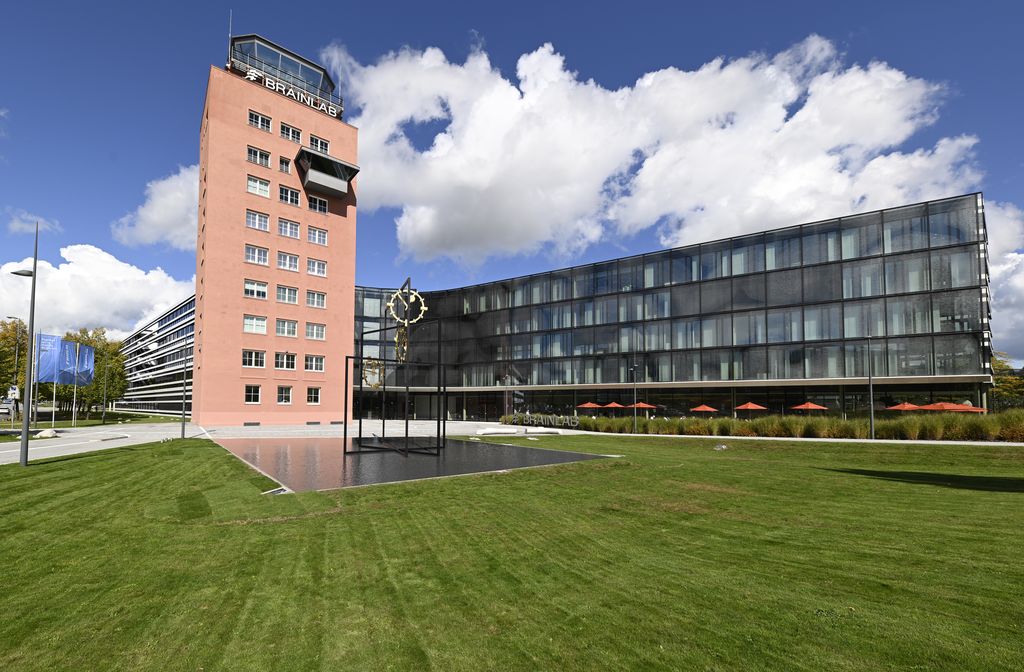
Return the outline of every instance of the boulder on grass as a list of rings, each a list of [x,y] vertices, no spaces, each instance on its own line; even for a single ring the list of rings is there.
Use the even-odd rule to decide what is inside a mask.
[[[55,429],[49,428],[41,431],[36,434],[34,438],[55,438],[58,436],[58,432]]]

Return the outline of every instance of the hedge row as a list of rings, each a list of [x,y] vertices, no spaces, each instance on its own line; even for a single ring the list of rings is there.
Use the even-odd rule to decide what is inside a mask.
[[[777,416],[773,415],[747,420],[728,418],[677,418],[637,419],[637,432],[646,434],[721,436],[831,438],[868,438],[869,426],[867,419],[844,419],[833,417],[792,416]],[[985,441],[1024,442],[1024,410],[1018,409],[990,415],[948,413],[916,414],[890,419],[877,419],[875,425],[876,439],[915,440]],[[614,433],[633,433],[633,418],[588,417],[580,416],[580,430]],[[507,416],[502,418],[503,423],[507,422]]]

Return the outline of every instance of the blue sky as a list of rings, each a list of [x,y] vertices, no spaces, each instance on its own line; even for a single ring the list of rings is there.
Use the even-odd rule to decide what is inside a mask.
[[[690,72],[721,56],[728,62],[760,53],[769,60],[817,34],[832,46],[835,73],[882,60],[894,71],[936,86],[910,132],[898,133],[892,146],[870,149],[870,155],[933,149],[942,139],[971,135],[977,140],[950,164],[973,173],[947,184],[983,187],[989,202],[1024,205],[1024,137],[1019,131],[1020,110],[1024,108],[1020,30],[1024,13],[1018,3],[859,2],[855,3],[788,2],[734,2],[726,6],[687,6],[683,3],[508,3],[499,9],[488,3],[319,3],[311,5],[251,2],[234,7],[234,33],[257,32],[315,60],[332,43],[361,70],[363,82],[388,81],[372,68],[397,49],[441,49],[449,64],[461,67],[473,53],[485,53],[494,76],[518,86],[517,63],[549,42],[581,85],[590,80],[603,92],[634,86],[639,77],[671,67]],[[162,243],[126,245],[112,237],[111,224],[144,204],[147,184],[197,162],[199,121],[208,66],[225,61],[228,3],[182,2],[145,6],[140,3],[111,3],[99,10],[81,4],[17,3],[6,8],[0,38],[9,56],[0,101],[0,263],[22,259],[31,252],[31,239],[7,223],[25,212],[59,223],[62,231],[46,233],[41,240],[41,257],[57,265],[61,245],[89,244],[146,273],[159,266],[180,282],[192,277],[195,254]],[[410,229],[406,248],[399,248],[395,223],[411,195],[384,190],[372,200],[381,206],[373,212],[359,204],[357,283],[391,286],[410,273],[422,288],[453,286],[655,249],[723,229],[714,221],[689,228],[685,205],[661,204],[649,211],[630,203],[610,203],[605,192],[563,244],[549,232],[538,232],[522,253],[505,257],[484,246],[416,261],[409,249],[430,249],[428,221]],[[405,130],[413,149],[424,149],[449,122],[436,119]],[[349,82],[341,82],[347,99],[377,110],[393,101],[352,90]],[[361,159],[364,183],[395,164]],[[593,233],[608,212],[628,212],[620,222]],[[462,71],[453,74],[461,97],[477,95],[459,80]],[[347,118],[356,119],[365,111],[350,102]],[[445,226],[444,199],[432,203]],[[663,128],[656,142],[666,143],[672,131]],[[865,202],[882,206],[889,194]],[[416,64],[392,62],[399,72]],[[635,165],[618,177],[635,178]]]

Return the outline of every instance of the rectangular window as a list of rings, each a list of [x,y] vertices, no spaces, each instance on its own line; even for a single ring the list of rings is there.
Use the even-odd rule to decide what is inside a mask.
[[[842,338],[842,306],[838,304],[827,304],[829,305],[808,306],[804,308],[804,340],[829,340]]]
[[[801,238],[799,229],[792,229],[786,231],[767,233],[765,242],[766,264],[767,270],[785,269],[801,265]]]
[[[298,289],[293,287],[284,286],[278,285],[276,288],[276,297],[278,302],[290,304],[297,304],[297,297]]]
[[[934,339],[934,348],[935,370],[936,375],[949,375],[980,374],[985,373],[982,368],[981,349],[976,335],[957,335],[953,336],[941,336]]]
[[[732,282],[732,309],[737,310],[765,307],[766,303],[766,284],[765,275],[759,273],[742,277],[734,278]]]
[[[313,227],[307,227],[307,238],[310,243],[326,246],[327,244],[327,231],[325,230]]]
[[[848,302],[843,305],[844,319],[844,338],[850,338],[876,337],[885,335],[885,322],[884,303],[882,299],[875,299],[866,301]]]
[[[802,270],[797,268],[790,270],[785,270],[766,274],[766,302],[768,306],[776,306],[798,304],[802,302]],[[812,270],[810,274],[816,272]]]
[[[699,318],[687,318],[689,319],[676,320],[672,322],[673,346],[676,349],[692,349],[700,347],[700,332],[701,322]]]
[[[765,343],[767,341],[766,318],[764,310],[745,313],[737,313],[733,315],[733,345],[748,345]]]
[[[699,280],[700,270],[700,264],[699,249],[692,247],[683,249],[675,250],[671,251],[671,271],[673,284],[679,284],[693,282]]]
[[[260,179],[251,175],[247,177],[247,190],[249,193],[264,197],[269,197],[269,189],[270,185],[269,181]]]
[[[803,300],[808,303],[835,300],[843,298],[843,274],[839,264],[831,264],[812,269],[805,269],[803,273]]]
[[[263,231],[269,231],[269,216],[266,214],[248,210],[246,212],[246,227]]]
[[[284,219],[279,219],[278,229],[279,235],[294,239],[298,239],[300,236],[300,224],[296,222]]]
[[[267,283],[253,280],[245,279],[244,284],[243,295],[248,298],[265,299],[267,298]]]
[[[767,324],[768,342],[773,343],[802,340],[802,312],[800,307],[784,309],[767,310]]]
[[[317,308],[321,309],[326,308],[326,293],[307,290],[306,295],[306,302],[308,307]]]
[[[932,374],[932,338],[920,338],[888,339],[886,351],[888,357],[888,371],[890,376],[924,376]]]
[[[262,316],[244,315],[243,322],[243,332],[257,334],[266,334],[266,322],[267,318]]]
[[[982,302],[979,291],[975,289],[955,292],[945,292],[932,295],[932,324],[935,332],[955,332],[978,331],[982,330]],[[938,349],[935,354],[938,358]]]
[[[947,201],[928,204],[928,213],[932,247],[949,245],[977,240],[977,211],[976,198],[974,195]]]
[[[794,345],[785,345],[781,346],[769,346],[767,352],[768,379],[801,379],[804,374],[804,365],[803,358],[804,350],[802,346]]]
[[[763,234],[739,239],[733,241],[731,265],[733,275],[758,272],[765,270],[765,247]]]
[[[298,206],[300,202],[299,197],[299,191],[283,186],[279,186],[279,200],[283,203],[291,205]]]
[[[861,261],[843,264],[842,275],[843,299],[859,298],[882,295],[882,264],[880,259]]]
[[[301,143],[301,131],[298,129],[283,123],[280,126],[281,137],[297,143]]]
[[[328,203],[327,199],[322,198],[310,195],[308,198],[308,206],[310,210],[321,213],[328,213]]]
[[[250,245],[245,245],[245,262],[250,263],[257,264],[265,266],[269,264],[268,257],[268,249]]]
[[[701,246],[701,278],[705,280],[717,278],[728,277],[731,273],[731,245],[727,241],[722,243],[706,244]]]
[[[714,347],[728,346],[732,345],[732,315],[720,315],[722,316],[708,317],[701,319],[702,342],[703,348]]]
[[[248,121],[249,125],[270,133],[271,127],[271,118],[250,110],[248,111]]]
[[[277,257],[277,264],[280,269],[292,271],[298,271],[299,256],[279,251]]]
[[[287,337],[297,337],[297,320],[276,319],[276,335]]]
[[[977,285],[981,284],[979,265],[979,256],[977,247],[971,246],[963,248],[955,248],[951,250],[933,251],[931,256],[932,289],[947,289]]]
[[[275,359],[274,368],[281,370],[294,370],[296,367],[296,355],[293,353],[287,353],[277,352],[275,355]]]
[[[326,277],[327,273],[327,263],[328,262],[314,259],[307,259],[307,274],[323,277]]]
[[[314,135],[310,134],[310,147],[316,151],[328,154],[329,152],[329,142]]]
[[[277,404],[290,405],[292,402],[292,386],[277,386]]]
[[[803,231],[802,259],[804,266],[808,265],[839,260],[840,256],[840,239],[838,222],[833,222],[805,227]]]
[[[880,217],[876,212],[842,219],[842,259],[849,259],[876,255],[881,253],[881,236]]]
[[[928,248],[928,225],[927,214],[925,206],[914,206],[883,212],[883,248],[887,254]]]
[[[305,371],[322,372],[325,370],[325,356],[321,355],[305,355]]]
[[[887,300],[886,311],[888,319],[888,332],[889,336],[898,335],[926,334],[931,332],[931,308],[928,296],[909,296],[900,298],[891,298]]]
[[[732,306],[731,295],[731,281],[727,279],[710,282],[705,282],[700,285],[701,313],[708,313],[731,310]]]
[[[291,172],[291,160],[284,157],[279,157],[279,168],[280,172],[290,174]]]
[[[902,255],[887,258],[885,262],[885,281],[887,294],[896,294],[912,292],[927,291],[930,287],[929,264],[929,257],[927,252],[923,253]]]
[[[805,350],[805,373],[807,378],[839,378],[843,376],[844,366],[843,347],[839,344],[828,344],[808,346]]]
[[[306,322],[306,338],[314,340],[325,340],[326,327],[324,324],[310,323]]]
[[[244,400],[246,404],[260,404],[260,385],[245,385]]]
[[[320,394],[321,388],[317,387],[307,387],[307,404],[314,405],[320,405]]]
[[[242,350],[242,366],[245,368],[265,368],[265,351],[246,350]]]
[[[269,152],[248,145],[247,150],[247,160],[252,163],[265,167],[269,167],[270,156]]]

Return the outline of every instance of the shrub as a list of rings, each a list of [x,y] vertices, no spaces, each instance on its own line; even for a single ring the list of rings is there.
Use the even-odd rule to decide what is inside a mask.
[[[733,420],[730,418],[718,418],[713,421],[713,434],[719,436],[733,436],[732,432]]]
[[[691,417],[683,419],[682,424],[682,433],[688,435],[693,435],[708,436],[712,434],[711,420],[701,418]]]
[[[770,415],[756,418],[748,423],[757,436],[772,437],[779,437],[784,436],[782,427],[779,416]]]
[[[825,430],[826,424],[823,418],[811,417],[806,417],[801,419],[803,420],[803,425],[800,432],[800,436],[807,438],[824,438],[826,435]]]
[[[1000,413],[994,416],[999,425],[999,439],[1004,441],[1017,442],[1024,442],[1024,410],[1016,409]]]
[[[933,415],[931,416],[922,416],[920,419],[920,425],[919,438],[922,440],[942,440],[944,436],[944,424],[940,418]]]
[[[999,423],[997,419],[993,417],[986,417],[978,415],[973,415],[964,419],[963,424],[964,440],[979,441],[992,441],[996,440],[999,434]]]
[[[744,437],[753,437],[762,436],[756,430],[752,421],[748,421],[736,420],[732,426],[733,436]]]
[[[803,425],[802,418],[794,416],[785,416],[780,418],[780,428],[781,432],[779,436],[786,437],[800,437],[802,434]]]

